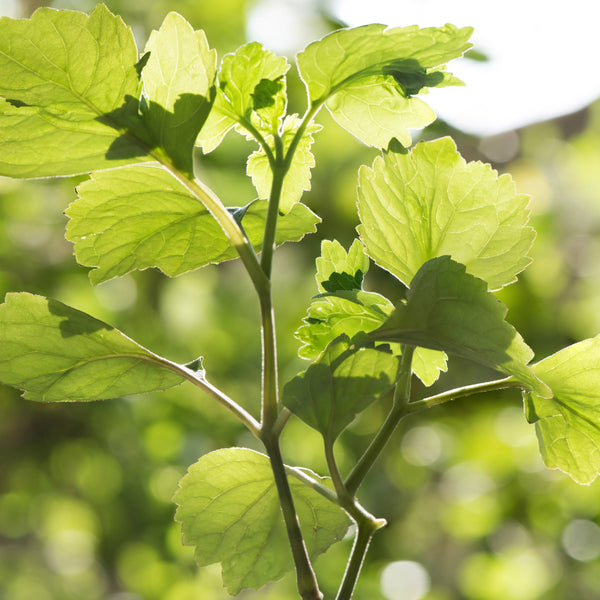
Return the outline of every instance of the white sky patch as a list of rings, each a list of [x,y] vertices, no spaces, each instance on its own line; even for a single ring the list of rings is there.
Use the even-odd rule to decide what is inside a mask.
[[[351,26],[379,22],[392,26],[440,26],[448,22],[461,26],[472,26],[475,30],[471,42],[491,59],[483,64],[463,59],[450,62],[448,69],[465,82],[466,87],[435,89],[425,98],[439,116],[461,130],[478,135],[487,136],[579,110],[600,96],[600,77],[597,72],[600,61],[600,43],[597,32],[600,4],[592,0],[506,0],[499,2],[476,0],[370,0],[331,0],[330,6],[333,13]]]

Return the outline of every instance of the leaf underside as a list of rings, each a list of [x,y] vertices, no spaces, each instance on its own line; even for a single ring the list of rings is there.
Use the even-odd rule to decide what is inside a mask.
[[[224,585],[233,596],[246,587],[256,589],[271,581],[275,580],[294,567],[270,464],[265,455],[244,448],[229,448],[215,451],[200,458],[182,479],[174,499],[178,507],[175,518],[182,524],[184,544],[195,546],[195,556],[200,567],[221,561]],[[295,478],[289,480],[308,552],[314,558],[345,535],[349,524],[348,518],[342,510]],[[319,477],[311,473],[312,477],[323,482]]]

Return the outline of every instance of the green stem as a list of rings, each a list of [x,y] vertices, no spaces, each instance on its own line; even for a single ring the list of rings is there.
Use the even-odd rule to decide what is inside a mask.
[[[274,424],[277,420],[279,407],[277,350],[274,314],[269,286],[268,290],[260,296],[261,317],[262,323],[261,331],[262,339],[262,409],[262,430],[272,434]]]
[[[367,520],[362,520],[357,523],[357,531],[350,557],[341,585],[335,600],[350,600],[353,593],[372,537],[379,527],[383,526],[384,523],[377,521],[372,522]]]
[[[406,415],[410,397],[412,369],[412,359],[414,347],[404,345],[399,378],[395,389],[393,405],[386,419],[367,449],[358,461],[346,480],[345,485],[350,494],[354,494],[382,452],[402,418]]]
[[[454,389],[410,403],[406,406],[405,415],[418,413],[438,405],[475,394],[511,388],[524,388],[523,384],[512,377],[508,378],[475,384]]]
[[[286,469],[281,454],[278,438],[265,435],[262,440],[269,456],[278,493],[282,512],[292,552],[296,572],[298,592],[303,600],[322,600],[323,596],[319,589],[317,579],[311,564],[301,531],[291,491],[287,477]]]

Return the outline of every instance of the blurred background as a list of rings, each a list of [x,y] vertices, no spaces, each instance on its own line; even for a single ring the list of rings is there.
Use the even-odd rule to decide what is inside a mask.
[[[105,2],[131,25],[141,48],[169,10],[177,10],[197,28],[203,28],[221,57],[251,38],[291,57],[307,43],[340,26],[378,21],[393,25],[474,25],[477,54],[448,68],[467,82],[465,89],[447,88],[430,97],[441,119],[415,137],[426,139],[452,134],[466,159],[484,161],[514,176],[520,192],[531,194],[532,223],[538,233],[531,266],[499,296],[509,307],[508,320],[519,330],[540,359],[572,343],[600,332],[600,117],[599,48],[586,46],[594,3],[572,0],[567,7],[551,2],[492,2],[260,0],[147,0],[139,5],[121,0]],[[200,455],[226,445],[258,447],[229,414],[187,384],[168,392],[86,404],[38,404],[22,400],[16,391],[0,385],[0,599],[5,600],[222,600],[228,596],[221,586],[219,564],[197,570],[192,549],[183,547],[171,500],[179,478]],[[376,536],[355,596],[358,600],[599,600],[600,557],[600,482],[584,487],[542,465],[533,428],[525,422],[519,393],[471,397],[404,422],[360,496],[363,504],[390,524]],[[258,308],[248,279],[236,261],[169,279],[150,269],[92,287],[64,238],[64,210],[74,199],[75,180],[19,182],[0,178],[0,298],[8,291],[28,291],[53,297],[110,323],[151,349],[181,363],[203,354],[210,379],[256,414],[260,363]],[[317,163],[305,201],[325,220],[316,234],[278,251],[274,272],[282,383],[306,366],[296,355],[298,344],[292,337],[315,290],[313,272],[321,238],[337,238],[347,247],[354,237],[356,168],[375,157],[321,112],[317,120],[325,126],[313,145]],[[243,171],[251,145],[232,133],[213,154],[198,159],[198,173],[228,204],[243,205],[255,197]],[[297,420],[291,420],[283,440],[286,461],[325,473],[320,440]],[[342,468],[348,469],[367,444],[386,411],[383,403],[366,410],[336,448]],[[325,553],[315,565],[327,598],[333,598],[351,545],[348,539]],[[436,384],[435,391],[491,377],[472,365],[451,360],[449,373]],[[296,599],[293,576],[274,585],[240,594],[243,600]],[[0,0],[0,15],[26,18],[40,5],[34,0]],[[369,288],[396,298],[403,293],[387,274],[373,269],[368,278]],[[289,80],[291,111],[304,112],[305,94],[295,73]],[[92,0],[45,2],[57,8],[93,9]]]

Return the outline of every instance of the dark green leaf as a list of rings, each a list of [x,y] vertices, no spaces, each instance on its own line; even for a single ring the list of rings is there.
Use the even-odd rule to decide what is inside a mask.
[[[576,482],[590,484],[600,471],[600,336],[570,346],[532,366],[534,373],[551,388],[554,397],[544,398],[534,393],[525,394],[525,404],[527,420],[534,423],[544,461],[549,468],[557,468],[569,474]]]
[[[409,154],[390,153],[375,160],[372,170],[364,166],[360,169],[358,210],[361,223],[358,230],[370,257],[380,266],[388,270],[407,286],[424,263],[434,257],[447,255],[467,266],[468,272],[488,282],[490,289],[498,289],[516,280],[516,275],[531,262],[527,255],[535,236],[534,230],[526,224],[529,218],[528,197],[517,193],[511,177],[507,174],[499,176],[490,166],[479,162],[466,163],[459,154],[451,137],[429,142],[420,142]]]
[[[332,443],[352,421],[358,413],[391,389],[395,385],[399,364],[397,358],[391,354],[375,348],[358,348],[347,336],[342,335],[331,343],[315,363],[302,373],[296,376],[284,386],[282,398],[283,403],[306,423],[321,433],[328,442]]]
[[[195,556],[200,567],[221,561],[224,583],[229,593],[234,594],[245,588],[257,588],[280,577],[294,567],[270,464],[267,456],[242,448],[230,448],[215,451],[199,459],[182,479],[174,500],[178,505],[175,519],[182,524],[184,544],[195,546]],[[349,524],[347,516],[337,507],[313,490],[291,477],[289,480],[307,548],[311,557],[315,557],[344,536]],[[319,477],[311,473],[312,478],[323,481]]]
[[[25,391],[25,398],[40,401],[84,401],[106,399],[132,394],[165,389],[181,383],[184,378],[165,367],[166,361],[139,345],[119,331],[88,315],[54,300],[25,293],[11,293],[6,296],[5,303],[0,305],[0,381]]]
[[[171,277],[212,263],[237,258],[237,253],[214,218],[188,190],[165,170],[154,165],[139,165],[111,171],[94,173],[91,179],[78,186],[79,198],[65,212],[70,217],[66,237],[75,244],[75,253],[81,265],[98,267],[89,274],[93,282],[98,283],[134,270],[156,267]],[[298,241],[307,233],[313,232],[320,219],[305,206],[298,204],[290,214],[279,219],[276,242]],[[242,225],[250,240],[258,247],[262,241],[268,202],[258,201],[251,204],[242,215]]]
[[[406,304],[399,303],[390,317],[381,327],[369,334],[373,340],[403,343],[440,350],[463,357],[513,376],[526,387],[547,398],[550,392],[526,365],[534,355],[515,329],[504,320],[507,310],[486,288],[485,282],[467,273],[464,266],[445,256],[427,261],[414,277],[408,292]]]

